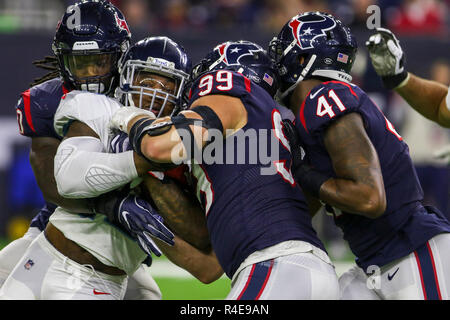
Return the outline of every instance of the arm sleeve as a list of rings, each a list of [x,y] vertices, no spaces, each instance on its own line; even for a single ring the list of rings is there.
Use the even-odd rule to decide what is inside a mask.
[[[98,138],[83,136],[81,137],[73,137],[63,140],[59,146],[54,161],[54,173],[58,191],[61,196],[68,198],[90,198],[115,189],[132,181],[133,179],[138,177],[134,162],[133,151],[128,151],[116,154],[110,153],[106,153],[102,143]]]

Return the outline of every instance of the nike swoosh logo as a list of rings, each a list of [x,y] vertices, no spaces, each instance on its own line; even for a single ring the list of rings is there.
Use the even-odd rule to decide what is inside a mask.
[[[127,215],[128,217],[129,213],[130,212],[124,211],[122,215],[122,216],[126,223],[129,229],[131,229],[130,223],[129,223]]]
[[[399,269],[399,268],[399,266],[391,276],[389,273],[387,277],[390,282],[398,271]]]
[[[110,295],[110,293],[98,291],[95,290],[97,289],[93,289],[94,296],[95,295]]]
[[[321,88],[313,94],[310,94],[310,98],[311,100],[314,99],[317,94],[323,89],[325,89],[323,87]]]

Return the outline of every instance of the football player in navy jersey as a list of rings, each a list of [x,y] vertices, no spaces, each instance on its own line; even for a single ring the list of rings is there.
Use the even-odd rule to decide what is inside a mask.
[[[288,170],[290,160],[289,146],[281,131],[282,115],[288,110],[277,105],[272,97],[277,88],[277,79],[273,65],[266,53],[259,45],[245,41],[229,42],[216,46],[191,72],[192,84],[189,96],[189,109],[174,116],[154,120],[144,115],[138,115],[128,108],[119,109],[113,116],[110,126],[128,132],[133,149],[148,160],[151,165],[188,162],[196,187],[196,194],[203,207],[212,244],[218,260],[227,276],[232,279],[232,288],[226,299],[338,299],[337,276],[325,250],[312,227],[310,214],[303,196]],[[260,155],[255,156],[252,152],[256,146],[278,156],[265,162]]]
[[[423,193],[405,143],[389,121],[362,89],[350,83],[350,72],[357,48],[355,40],[349,29],[332,15],[316,12],[307,12],[293,17],[270,43],[270,52],[278,67],[281,83],[279,98],[296,114],[295,125],[286,121],[284,131],[291,143],[294,177],[304,191],[324,204],[327,210],[333,214],[335,222],[343,231],[344,236],[356,258],[357,266],[340,276],[342,299],[448,299],[450,279],[445,271],[450,263],[450,255],[446,249],[450,244],[450,225],[437,209],[422,205]]]
[[[109,95],[113,94],[118,82],[117,66],[119,59],[129,46],[130,33],[122,13],[109,2],[98,2],[86,1],[69,7],[59,23],[53,44],[53,49],[56,57],[48,57],[41,61],[35,61],[36,65],[53,70],[34,82],[31,88],[23,92],[16,108],[20,134],[31,137],[30,161],[37,181],[46,201],[46,205],[31,222],[29,230],[23,237],[11,243],[0,252],[0,284],[3,283],[30,243],[46,227],[50,216],[58,205],[80,213],[88,213],[92,212],[91,205],[84,199],[71,199],[62,197],[58,192],[54,176],[53,159],[62,138],[55,132],[53,125],[54,115],[63,95],[73,90],[86,90]],[[129,281],[125,299],[161,299],[160,289],[147,271],[147,266],[143,265]],[[98,25],[96,32],[90,32],[88,28],[84,28],[86,24]],[[73,28],[69,29],[68,19],[73,22]]]

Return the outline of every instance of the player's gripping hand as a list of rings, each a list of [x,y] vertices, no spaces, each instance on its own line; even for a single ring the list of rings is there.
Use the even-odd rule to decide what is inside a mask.
[[[154,120],[156,117],[153,112],[143,109],[131,106],[127,107],[123,107],[118,109],[113,115],[111,119],[109,125],[109,129],[113,131],[118,130],[125,132],[127,132],[128,123],[135,117],[140,115],[144,115]]]
[[[156,256],[161,256],[162,253],[152,239],[153,236],[170,245],[174,245],[174,235],[163,223],[163,219],[149,203],[143,199],[133,195],[129,195],[122,200],[116,212],[116,216],[118,221],[128,232],[136,237],[141,249],[149,255],[153,252]]]
[[[320,173],[313,169],[313,167],[308,164],[306,160],[306,155],[304,150],[301,145],[300,137],[293,123],[289,120],[286,119],[282,121],[283,123],[283,132],[286,138],[288,139],[290,147],[292,159],[291,171],[295,179],[301,188],[317,198],[319,198],[320,186],[331,177],[329,177]]]
[[[389,89],[394,89],[403,83],[408,75],[405,69],[405,54],[401,48],[399,40],[395,36],[390,30],[383,28],[376,28],[376,33],[371,36],[366,43],[373,66],[378,75],[382,78],[385,87]]]
[[[110,151],[113,153],[119,153],[127,151],[133,150],[132,146],[130,143],[128,135],[124,132],[119,132],[119,133],[115,135],[112,139],[110,143]]]
[[[143,251],[150,255],[153,253],[157,256],[161,256],[162,253],[152,239],[154,237],[170,245],[174,245],[174,235],[163,223],[163,219],[149,203],[140,197],[130,194],[124,196],[119,192],[110,192],[95,199],[94,212],[106,215],[109,221],[121,227],[131,236],[136,240]]]

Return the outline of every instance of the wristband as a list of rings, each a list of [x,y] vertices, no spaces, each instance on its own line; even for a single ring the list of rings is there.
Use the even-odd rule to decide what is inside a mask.
[[[106,193],[94,198],[87,199],[89,208],[93,213],[97,214],[101,214],[106,216],[110,222],[116,222],[117,218],[115,214],[120,203],[119,198],[120,200],[124,193],[123,191],[113,190],[113,191]],[[128,188],[124,190],[129,190]]]
[[[405,80],[407,80],[408,76],[408,72],[404,71],[399,74],[390,76],[386,76],[382,77],[382,80],[385,87],[386,88],[390,90],[400,87],[402,85],[406,84]]]
[[[141,150],[141,142],[149,126],[153,123],[155,119],[143,118],[135,122],[130,130],[129,135],[129,139],[133,147],[133,150],[139,155],[144,158],[146,158],[143,154]]]

